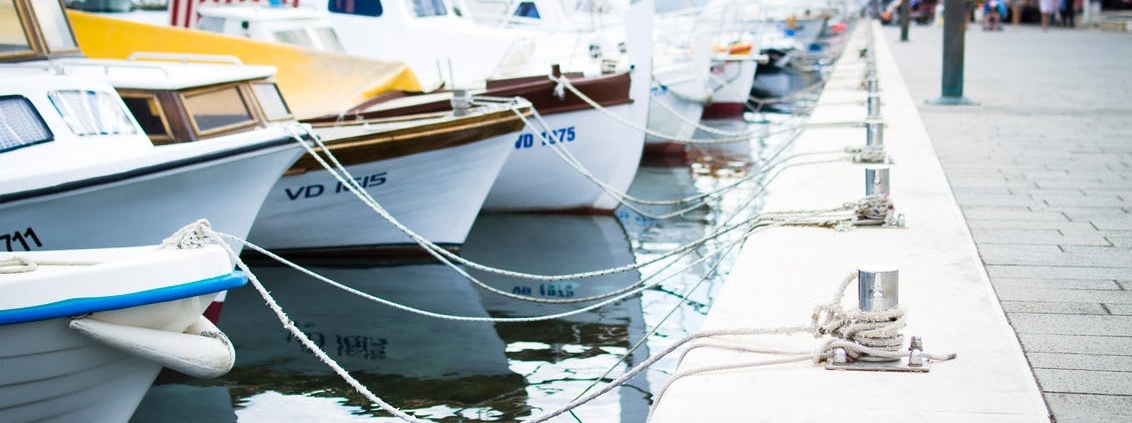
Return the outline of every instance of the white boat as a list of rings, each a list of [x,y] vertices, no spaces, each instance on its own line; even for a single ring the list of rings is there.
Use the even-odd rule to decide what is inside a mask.
[[[218,231],[245,239],[270,187],[303,151],[295,135],[300,129],[296,121],[275,114],[284,104],[267,77],[271,69],[261,67],[234,73],[227,67],[178,74],[157,66],[135,63],[96,63],[82,57],[73,38],[43,38],[43,34],[70,35],[61,6],[49,2],[33,12],[30,2],[20,2],[21,8],[0,9],[0,20],[23,24],[26,33],[39,36],[0,54],[0,78],[5,126],[0,161],[0,236],[9,241],[0,245],[0,251],[113,247],[145,244],[172,232],[185,222],[207,217]],[[132,89],[119,92],[105,81],[130,83]],[[219,313],[219,302],[210,315]],[[190,143],[170,141],[193,139]]]
[[[738,119],[747,111],[749,98],[755,75],[760,62],[765,62],[767,56],[760,54],[748,43],[738,42],[719,47],[711,59],[711,76],[710,85],[712,92],[711,100],[703,109],[701,119]]]
[[[550,131],[528,127],[511,139],[513,150],[482,206],[487,212],[563,211],[609,213],[619,204],[617,198],[606,191],[625,192],[631,183],[643,152],[645,128],[649,105],[648,96],[650,67],[649,50],[638,46],[649,46],[651,16],[643,13],[652,6],[642,2],[631,6],[625,27],[640,29],[629,33],[627,53],[635,63],[644,63],[630,70],[593,75],[547,72],[567,79],[586,99],[542,76],[490,80],[469,92],[495,97],[521,96],[532,102],[544,119]],[[364,103],[354,110],[364,116],[391,117],[407,112],[440,112],[448,110],[450,93],[439,93],[432,96],[417,96],[399,99],[377,99]],[[560,139],[582,167],[607,189],[589,179],[555,152],[553,143]],[[600,105],[600,109],[588,104],[587,99]]]
[[[486,89],[473,91],[478,95],[505,98],[521,97],[531,102],[552,131],[536,130],[528,125],[508,140],[511,153],[487,195],[482,209],[492,212],[564,211],[609,214],[619,202],[561,157],[554,149],[563,148],[596,179],[616,190],[625,191],[631,183],[641,157],[644,137],[639,130],[616,120],[621,119],[643,125],[645,108],[631,100],[632,89],[643,91],[648,88],[635,73],[620,72],[591,78],[576,74],[560,74],[587,98],[601,105],[601,111],[592,107],[572,92],[563,91],[559,97],[557,84],[546,77],[535,77],[488,81]],[[408,113],[444,113],[450,110],[451,91],[434,94],[378,99],[359,105],[356,111],[348,113],[346,117],[391,118]],[[310,122],[333,121],[336,115]],[[532,117],[527,120],[537,126],[538,122]]]
[[[513,149],[515,133],[524,126],[519,114],[530,115],[530,103],[518,99],[514,102],[484,103],[473,107],[434,113],[404,113],[385,119],[311,121],[315,131],[324,141],[327,148],[364,189],[394,218],[409,230],[435,244],[458,250],[476,218],[488,193]],[[422,252],[415,241],[360,200],[310,155],[306,154],[291,167],[270,191],[249,235],[251,241],[274,252],[292,255],[333,257],[417,254]]]
[[[648,120],[648,127],[651,132],[646,138],[646,151],[652,153],[681,153],[686,140],[692,139],[706,106],[713,99],[709,75],[711,67],[711,45],[713,31],[710,27],[711,19],[699,9],[663,13],[656,13],[653,41],[653,79]]]
[[[239,237],[246,236],[269,188],[303,150],[283,129],[266,137],[240,137],[226,140],[154,146],[110,85],[75,77],[26,75],[28,70],[0,64],[0,91],[4,96],[0,101],[5,123],[0,154],[0,217],[1,239],[7,240],[0,247],[8,251],[23,251],[136,245],[172,232],[184,222],[208,217],[217,230]]]
[[[180,249],[172,246],[152,246],[0,253],[0,351],[0,421],[8,423],[39,422],[73,422],[126,423],[163,366],[194,377],[215,377],[225,374],[235,362],[234,351],[226,336],[201,315],[216,293],[244,285],[247,276],[235,270],[227,251],[220,244]]]

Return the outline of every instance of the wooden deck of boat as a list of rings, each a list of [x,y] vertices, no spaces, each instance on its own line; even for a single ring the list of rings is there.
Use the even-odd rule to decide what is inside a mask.
[[[892,156],[891,193],[897,211],[906,215],[907,228],[859,228],[843,232],[820,228],[784,227],[756,233],[745,244],[740,259],[707,318],[704,330],[809,324],[814,306],[831,301],[840,282],[861,265],[888,264],[900,270],[899,302],[908,312],[905,335],[921,335],[926,352],[958,354],[956,360],[932,363],[928,373],[833,371],[808,361],[700,374],[676,380],[654,408],[650,423],[705,421],[752,422],[760,421],[981,422],[1050,422],[1049,413],[1015,334],[1004,315],[920,117],[879,28],[875,47],[887,152]],[[845,161],[789,168],[771,184],[765,211],[832,207],[864,197],[864,165]],[[860,88],[867,67],[856,51],[866,45],[866,24],[858,25],[809,122],[864,121],[866,92]],[[864,127],[811,125],[798,139],[793,152],[817,152],[864,146],[866,137]],[[679,367],[680,371],[774,357],[701,347],[688,354]],[[806,334],[738,337],[748,345],[795,350],[813,350],[820,342]],[[847,307],[857,304],[854,284],[844,298]]]

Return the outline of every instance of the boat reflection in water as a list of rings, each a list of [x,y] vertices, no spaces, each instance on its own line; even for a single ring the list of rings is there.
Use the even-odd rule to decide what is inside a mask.
[[[495,324],[497,331],[507,346],[507,355],[512,369],[527,378],[530,415],[556,410],[595,386],[604,386],[603,377],[616,378],[649,356],[647,344],[630,352],[631,347],[643,339],[646,332],[639,294],[594,310],[557,319],[533,322]],[[553,275],[583,272],[627,265],[635,262],[627,236],[616,218],[604,215],[532,215],[484,214],[479,217],[465,244],[464,257],[486,265],[534,274]],[[559,281],[528,280],[472,271],[475,277],[496,289],[523,296],[556,300],[586,298],[630,286],[640,280],[640,273],[632,271],[603,276]],[[610,421],[629,422],[644,421],[649,407],[649,385],[641,376],[572,412],[580,421]],[[551,304],[530,302],[480,290],[484,307],[494,316],[505,317],[543,316],[571,311],[595,303]],[[631,356],[618,362],[627,352]]]

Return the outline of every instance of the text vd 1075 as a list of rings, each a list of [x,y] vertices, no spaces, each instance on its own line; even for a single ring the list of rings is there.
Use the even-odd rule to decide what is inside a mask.
[[[565,128],[554,129],[549,132],[541,132],[538,145],[542,146],[551,145],[558,143],[573,142],[576,138],[575,126],[563,127]],[[514,143],[516,149],[521,149],[532,148],[535,144],[535,135],[532,133],[524,133],[519,134],[517,141]]]

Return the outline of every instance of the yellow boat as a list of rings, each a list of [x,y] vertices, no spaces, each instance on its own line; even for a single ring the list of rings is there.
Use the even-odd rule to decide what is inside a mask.
[[[332,52],[319,51],[194,30],[134,22],[107,16],[73,10],[67,10],[74,33],[84,55],[93,58],[126,59],[136,52],[149,52],[233,56],[245,64],[269,65],[277,67],[276,82],[296,117],[301,118],[336,113],[369,98],[388,91],[420,91],[421,87],[415,74],[402,62],[376,60]]]

